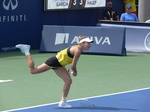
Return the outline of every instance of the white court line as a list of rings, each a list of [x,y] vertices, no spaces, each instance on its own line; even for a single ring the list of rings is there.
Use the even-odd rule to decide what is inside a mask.
[[[150,87],[146,87],[148,88],[144,88],[133,90],[121,92],[109,94],[96,96],[83,98],[71,100],[68,100],[68,102],[76,101],[80,100],[84,100],[92,98],[102,97],[115,95],[127,93],[140,91],[150,89]],[[56,102],[54,103],[46,104],[34,106],[23,108],[16,109],[12,110],[0,111],[3,112],[8,112],[21,110],[33,108],[45,106],[50,105],[58,104],[60,102]]]
[[[13,81],[14,80],[0,80],[0,83]]]

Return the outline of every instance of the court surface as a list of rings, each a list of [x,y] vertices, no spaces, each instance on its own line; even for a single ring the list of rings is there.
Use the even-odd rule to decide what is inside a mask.
[[[149,98],[150,92],[150,88],[145,88],[145,89],[130,91],[119,93],[107,95],[102,96],[98,96],[87,98],[70,101],[68,102],[74,107],[65,109],[64,108],[60,108],[56,105],[58,105],[58,103],[43,105],[38,106],[34,107],[31,107],[20,109],[9,111],[10,112],[49,112],[70,112],[92,112],[96,111],[101,112],[107,111],[112,112],[116,111],[123,112],[149,112],[150,108],[149,103],[150,105],[150,96]]]
[[[9,53],[0,53],[0,59],[1,63],[0,66],[1,70],[0,75],[0,111],[3,112],[65,112],[92,112],[96,111],[101,112],[149,112],[150,108],[150,96],[149,98],[150,90],[150,80],[149,65],[150,61],[149,58],[149,54],[135,53],[127,53],[127,56],[118,56],[96,55],[87,55],[83,54],[80,58],[77,66],[78,72],[78,77],[73,77],[72,75],[73,82],[68,98],[68,102],[74,107],[67,109],[58,108],[58,102],[60,101],[63,84],[63,81],[51,70],[41,74],[31,75],[28,71],[26,60],[24,55],[19,52],[11,52]],[[55,53],[40,53],[36,50],[31,52],[33,58],[36,66],[42,64],[45,60],[51,56],[55,55]]]

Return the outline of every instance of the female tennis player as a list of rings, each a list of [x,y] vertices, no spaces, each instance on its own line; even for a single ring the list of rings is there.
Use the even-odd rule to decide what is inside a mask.
[[[64,108],[68,108],[72,107],[72,106],[68,104],[66,99],[68,95],[70,88],[70,86],[72,82],[72,80],[66,68],[65,67],[66,65],[71,64],[71,68],[70,68],[72,72],[71,72],[73,76],[77,76],[77,71],[76,67],[78,59],[80,56],[82,51],[87,50],[89,49],[91,45],[94,41],[87,37],[81,36],[79,36],[79,45],[75,45],[67,48],[57,53],[57,55],[49,58],[46,62],[41,65],[37,67],[34,67],[34,62],[30,54],[30,45],[20,44],[16,45],[16,48],[18,48],[22,51],[21,52],[25,54],[27,61],[28,66],[31,74],[36,74],[44,72],[48,70],[53,69],[55,72],[64,82],[65,83],[63,88],[62,97],[61,101],[60,101],[58,106]]]

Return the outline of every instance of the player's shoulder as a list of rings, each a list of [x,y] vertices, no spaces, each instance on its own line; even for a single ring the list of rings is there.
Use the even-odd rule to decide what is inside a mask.
[[[76,45],[72,46],[73,48],[78,49],[80,48],[80,45]]]
[[[75,52],[80,52],[81,50],[81,49],[80,45],[75,45],[71,47]]]

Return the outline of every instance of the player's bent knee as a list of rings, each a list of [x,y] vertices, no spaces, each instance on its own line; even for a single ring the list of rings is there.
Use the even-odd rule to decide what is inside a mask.
[[[70,80],[68,80],[64,82],[70,85],[72,84],[72,79],[68,79]]]
[[[34,70],[30,70],[30,73],[33,74],[37,74]]]

